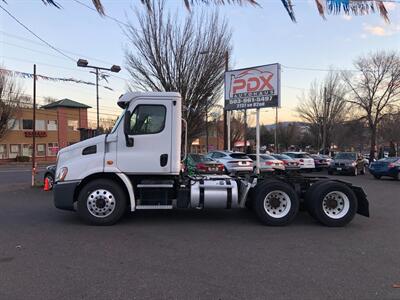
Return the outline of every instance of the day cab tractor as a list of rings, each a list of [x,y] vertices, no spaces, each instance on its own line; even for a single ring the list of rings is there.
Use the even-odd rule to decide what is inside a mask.
[[[77,211],[78,215],[86,222],[97,225],[110,225],[116,223],[127,211],[171,209],[198,209],[219,208],[224,209],[251,208],[263,224],[275,226],[287,225],[295,218],[302,202],[310,214],[321,223],[328,226],[343,226],[350,222],[357,213],[369,217],[368,201],[362,189],[345,182],[318,177],[307,177],[292,173],[263,176],[251,174],[219,175],[206,174],[202,175],[191,175],[181,171],[181,161],[186,158],[187,140],[187,126],[181,115],[181,96],[176,92],[158,92],[130,93],[125,94],[119,98],[118,105],[124,110],[110,133],[85,140],[62,149],[58,152],[54,196],[55,206],[60,209]],[[184,140],[183,148],[181,144],[182,135]]]

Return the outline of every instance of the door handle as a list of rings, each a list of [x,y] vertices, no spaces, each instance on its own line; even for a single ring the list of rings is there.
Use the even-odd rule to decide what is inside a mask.
[[[168,161],[168,154],[164,154],[160,155],[160,165],[161,167],[165,167],[167,165]]]

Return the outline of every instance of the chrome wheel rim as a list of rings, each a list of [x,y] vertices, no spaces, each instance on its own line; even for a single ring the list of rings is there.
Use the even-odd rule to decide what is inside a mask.
[[[88,196],[87,201],[87,207],[90,214],[98,218],[103,218],[107,217],[112,214],[115,209],[115,198],[113,194],[107,190],[103,189],[99,189],[94,191]]]
[[[344,217],[348,212],[350,208],[350,203],[349,199],[345,193],[338,191],[332,191],[325,196],[322,202],[322,207],[324,212],[327,217],[334,219],[339,219]]]
[[[284,192],[280,190],[274,190],[276,191],[272,191],[267,194],[264,200],[264,207],[265,211],[270,217],[277,218],[281,218],[286,216],[289,212],[291,208],[291,201],[289,195]]]

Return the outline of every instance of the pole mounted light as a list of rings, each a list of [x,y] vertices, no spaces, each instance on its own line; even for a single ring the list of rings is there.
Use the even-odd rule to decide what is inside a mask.
[[[84,59],[78,59],[77,64],[78,67],[82,67],[94,69],[95,71],[96,72],[92,72],[96,75],[96,92],[97,112],[97,134],[99,130],[99,91],[98,87],[99,75],[99,70],[107,71],[111,71],[112,72],[117,73],[121,71],[121,67],[117,65],[112,65],[111,68],[107,68],[89,65],[88,61]]]

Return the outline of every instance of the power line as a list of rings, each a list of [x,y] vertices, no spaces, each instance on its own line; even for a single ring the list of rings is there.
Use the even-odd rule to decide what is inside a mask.
[[[71,60],[75,62],[76,60],[55,47],[42,38],[34,32],[27,26],[24,24],[19,20],[12,14],[6,9],[2,6],[0,4],[0,8],[5,12],[20,25],[26,29],[29,32],[44,43],[52,49],[62,55]]]
[[[58,56],[59,55],[54,55],[49,53],[26,47],[22,46],[7,42],[3,41],[0,41],[0,43],[10,46],[12,46],[18,48],[23,49],[34,52],[46,55],[60,59],[68,60],[69,61],[67,58]]]
[[[104,15],[104,16],[112,20],[121,25],[128,27],[130,27],[129,24],[123,22],[109,15],[105,14]],[[95,12],[98,14],[98,11],[92,7],[78,0],[72,0],[75,2]]]
[[[42,47],[46,47],[43,44],[33,40],[16,35],[10,34],[1,30],[0,29],[0,33],[9,37],[23,41],[37,45],[41,46]],[[103,63],[110,64],[112,65],[113,63],[103,60],[85,55],[67,50],[66,49],[58,48],[61,50],[67,53],[68,53],[82,57],[85,57],[91,60],[97,61]],[[26,48],[31,50],[34,51],[31,48]]]
[[[350,69],[326,69],[320,68],[302,67],[298,67],[282,65],[281,63],[281,66],[287,69],[299,70],[312,71],[328,72],[332,71],[334,72],[341,71],[358,72],[359,72],[358,70]]]

